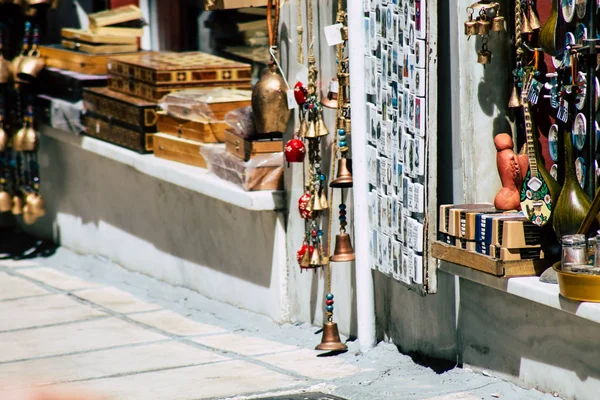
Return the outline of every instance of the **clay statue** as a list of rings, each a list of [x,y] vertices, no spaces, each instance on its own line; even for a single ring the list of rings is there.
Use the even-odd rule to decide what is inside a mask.
[[[497,166],[502,185],[494,200],[494,206],[499,210],[507,211],[520,209],[520,192],[527,169],[527,154],[522,154],[518,155],[513,150],[514,145],[511,135],[504,133],[500,133],[494,137],[494,142],[497,152]]]

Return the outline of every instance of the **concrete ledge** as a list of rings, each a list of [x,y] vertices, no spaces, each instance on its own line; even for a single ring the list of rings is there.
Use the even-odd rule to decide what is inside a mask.
[[[538,277],[527,277],[501,278],[476,270],[466,267],[442,261],[439,269],[451,274],[480,284],[486,286],[553,308],[566,312],[600,324],[600,303],[581,302],[570,300],[561,296],[559,292],[559,288],[557,284],[549,284],[540,282]]]
[[[41,133],[58,141],[78,147],[82,149],[132,167],[140,172],[153,177],[185,188],[224,202],[246,209],[254,211],[276,211],[285,209],[285,193],[281,191],[269,191],[247,192],[232,183],[223,180],[204,169],[157,158],[151,155],[142,155],[134,152],[91,137],[83,136],[76,136],[69,132],[58,130],[48,126],[42,126]]]

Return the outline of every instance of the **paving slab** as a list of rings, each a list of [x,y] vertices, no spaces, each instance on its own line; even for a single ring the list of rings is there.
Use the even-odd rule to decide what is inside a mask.
[[[95,380],[84,383],[78,383],[77,387],[99,392],[112,397],[116,400],[186,400],[212,398],[219,398],[241,394],[265,391],[292,386],[303,382],[293,378],[244,361],[232,361],[214,364],[181,368],[157,372],[145,373],[128,376]]]
[[[122,290],[112,287],[104,287],[77,291],[73,295],[77,297],[102,306],[110,310],[121,313],[128,313],[148,311],[160,309],[160,306],[145,302],[130,294]]]
[[[192,340],[206,346],[247,356],[253,356],[257,355],[291,351],[299,348],[295,346],[286,345],[279,342],[271,341],[259,338],[246,336],[237,334],[226,334],[196,338]]]
[[[305,349],[295,351],[262,356],[257,358],[259,360],[286,370],[292,371],[303,376],[314,379],[321,379],[328,380],[337,379],[353,375],[361,372],[361,369],[349,363],[342,358],[334,357],[318,357],[319,353],[313,350]]]
[[[12,276],[4,272],[0,272],[0,301],[25,297],[43,295],[51,293],[35,284],[27,280]]]
[[[226,330],[217,326],[200,323],[194,321],[172,311],[166,310],[151,312],[133,315],[129,315],[128,318],[168,333],[181,336],[186,336],[206,334],[213,334],[226,332]]]
[[[11,363],[0,365],[0,387],[15,387],[22,386],[24,381],[28,384],[45,384],[101,378],[123,374],[131,374],[169,368],[202,364],[226,361],[230,359],[212,352],[201,350],[182,343],[172,341],[84,353],[66,356],[61,356]]]
[[[19,274],[30,278],[55,288],[63,290],[73,290],[97,287],[100,285],[77,278],[77,277],[60,272],[52,268],[45,267],[37,268],[18,270]]]
[[[107,318],[105,319],[95,320],[64,325],[25,330],[21,331],[0,333],[0,362],[5,362],[52,356],[63,354],[102,349],[118,346],[164,340],[166,337],[115,318]]]
[[[31,297],[9,301],[0,302],[0,332],[6,331],[72,322],[98,317],[106,316],[107,314],[84,305],[64,295],[56,295],[46,296],[42,298],[36,297]]]

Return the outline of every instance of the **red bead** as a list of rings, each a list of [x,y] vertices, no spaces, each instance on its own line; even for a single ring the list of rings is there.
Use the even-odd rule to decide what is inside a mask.
[[[314,229],[311,233],[312,236],[315,237],[317,236],[317,231],[315,230]]]
[[[326,300],[326,305],[332,305],[334,304],[334,300]]]
[[[313,109],[314,107],[314,105],[313,104],[309,104],[309,109]]]
[[[339,213],[340,216],[345,216],[347,212],[345,210],[341,210]]]

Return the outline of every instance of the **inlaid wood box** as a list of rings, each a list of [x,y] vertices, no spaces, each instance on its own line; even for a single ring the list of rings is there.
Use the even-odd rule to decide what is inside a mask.
[[[226,152],[246,161],[258,155],[269,153],[283,152],[283,142],[281,137],[271,138],[263,138],[255,140],[249,140],[235,134],[229,130],[225,132]]]
[[[50,45],[46,46],[40,46],[40,54],[45,60],[46,66],[78,72],[86,74],[103,75],[107,75],[107,59],[114,54],[92,54],[84,53],[72,50],[66,49],[59,45]],[[136,52],[135,55],[144,54],[144,52]]]
[[[225,141],[225,132],[228,126],[225,122],[220,121],[216,122],[206,123],[174,117],[163,112],[158,113],[158,129],[160,133],[168,134],[185,139],[193,140],[205,143],[220,143]]]
[[[158,115],[157,114],[158,104],[114,91],[107,88],[89,88],[84,90],[84,109],[89,112],[109,118],[116,121],[120,124],[144,133],[153,133],[157,132]]]
[[[251,89],[251,65],[234,61],[201,52],[186,52],[182,53],[166,52],[150,52],[140,55],[134,55],[116,56],[109,59],[107,66],[108,71],[111,76],[110,85],[112,89],[153,101],[159,100],[166,95],[177,90],[202,87],[220,87],[238,89]]]
[[[150,134],[134,130],[110,120],[108,120],[99,115],[91,113],[87,113],[84,118],[85,128],[86,126],[85,135],[99,139],[137,152],[143,154],[152,152],[153,146],[153,138],[154,134]]]

